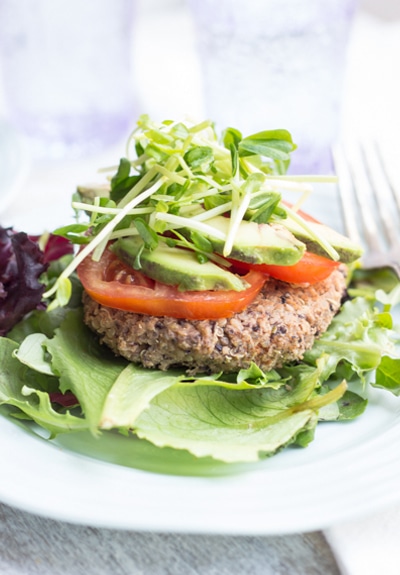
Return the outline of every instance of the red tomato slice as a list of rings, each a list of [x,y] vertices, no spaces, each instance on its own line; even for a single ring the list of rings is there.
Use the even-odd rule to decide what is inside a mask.
[[[293,265],[289,266],[285,266],[262,264],[249,264],[242,262],[232,262],[236,269],[243,271],[251,269],[267,274],[274,278],[288,283],[301,284],[314,284],[325,279],[339,266],[339,262],[334,261],[319,255],[307,252],[303,256],[300,261]]]
[[[236,268],[243,272],[249,269],[253,269],[269,275],[276,279],[290,283],[299,284],[314,284],[327,278],[339,265],[339,263],[325,257],[308,252],[306,252],[299,262],[291,266],[284,266],[261,264],[250,264],[239,262],[233,262]],[[317,219],[302,210],[298,210],[299,215],[307,221],[317,223],[321,223]],[[290,208],[294,205],[284,200],[282,203]]]
[[[264,274],[254,270],[250,270],[242,277],[251,287],[242,291],[192,291],[183,292],[174,287],[151,280],[123,263],[109,250],[105,250],[99,262],[93,261],[89,255],[78,267],[77,272],[80,280],[86,292],[97,302],[108,307],[149,315],[191,319],[215,319],[229,317],[235,313],[243,310],[250,304],[261,289],[267,278]]]

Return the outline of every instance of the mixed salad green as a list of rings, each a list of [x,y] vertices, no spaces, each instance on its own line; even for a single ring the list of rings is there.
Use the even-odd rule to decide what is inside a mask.
[[[0,238],[0,403],[12,417],[39,425],[53,438],[60,434],[88,431],[95,437],[116,433],[150,442],[156,446],[188,451],[198,458],[210,457],[225,462],[252,462],[274,454],[288,445],[305,447],[313,438],[319,422],[351,420],[361,415],[367,407],[368,385],[400,395],[400,356],[396,348],[400,335],[392,311],[400,301],[400,281],[387,270],[366,271],[353,266],[347,299],[327,330],[301,360],[266,373],[254,364],[233,374],[220,373],[190,376],[182,370],[162,371],[144,368],[111,354],[84,324],[81,300],[82,286],[75,272],[81,260],[90,254],[98,260],[110,240],[126,235],[140,235],[146,248],[160,242],[160,235],[182,226],[181,217],[194,233],[175,235],[171,243],[182,242],[187,249],[192,249],[203,262],[213,257],[202,233],[208,217],[230,212],[233,223],[225,239],[224,257],[229,251],[237,225],[249,212],[255,221],[283,220],[289,215],[298,221],[297,207],[289,208],[280,202],[282,189],[296,190],[307,197],[310,178],[284,176],[295,145],[286,131],[264,132],[244,139],[237,130],[226,130],[221,144],[209,123],[189,127],[182,123],[165,123],[161,126],[143,117],[128,144],[136,149],[136,159],[125,158],[109,172],[113,175],[107,188],[79,188],[72,207],[86,218],[39,239],[2,228]],[[317,237],[333,258],[333,249]],[[78,244],[80,251],[73,253],[72,244]],[[16,301],[26,304],[17,310]],[[204,129],[211,137],[205,142]],[[183,149],[177,154],[177,141]]]

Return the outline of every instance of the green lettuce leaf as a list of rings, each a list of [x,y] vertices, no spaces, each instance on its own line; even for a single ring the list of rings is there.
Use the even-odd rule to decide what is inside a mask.
[[[343,421],[355,419],[361,415],[365,410],[368,403],[367,399],[348,389],[338,401],[322,407],[319,412],[318,417],[320,421]]]
[[[56,329],[54,337],[45,343],[46,349],[50,353],[53,372],[59,376],[59,390],[64,393],[70,391],[77,397],[90,429],[94,434],[99,433],[98,429],[101,416],[107,396],[117,378],[127,366],[128,361],[117,358],[105,348],[99,345],[93,333],[82,322],[82,309],[69,311],[60,328]]]
[[[198,457],[210,456],[226,462],[245,461],[257,461],[261,456],[271,455],[283,447],[295,441],[298,434],[304,430],[316,426],[317,416],[311,408],[296,412],[290,410],[280,409],[265,397],[269,390],[243,391],[232,391],[217,386],[173,386],[154,398],[149,409],[145,410],[135,423],[134,430],[136,434],[160,447],[170,447],[187,450]]]
[[[321,336],[315,343],[312,349],[305,354],[304,359],[307,363],[314,364],[321,354],[326,354],[328,358],[324,378],[326,379],[335,372],[340,361],[346,361],[357,376],[364,382],[366,374],[378,368],[384,355],[395,350],[395,339],[388,328],[386,314],[381,314],[379,310],[375,309],[371,303],[363,298],[358,297],[345,303],[340,311],[335,317],[326,333]]]
[[[182,373],[162,372],[155,370],[149,370],[139,367],[134,364],[129,364],[120,374],[115,381],[106,398],[100,420],[99,424],[102,429],[121,428],[125,427],[129,429],[144,410],[149,407],[151,400],[166,389],[174,385],[185,376]]]
[[[400,394],[400,359],[387,356],[384,356],[376,372],[376,376],[374,386],[391,391],[394,395],[399,396]]]
[[[255,461],[262,456],[269,456],[291,443],[307,444],[311,437],[308,432],[314,428],[318,420],[317,413],[320,406],[337,399],[336,395],[315,396],[315,386],[321,372],[321,366],[314,368],[302,366],[301,370],[293,370],[292,378],[286,385],[276,389],[265,387],[239,389],[215,384],[211,381],[205,386],[203,380],[189,384],[182,382],[169,387],[154,398],[150,405],[134,423],[133,428],[136,434],[160,447],[171,447],[187,450],[198,457],[210,456],[227,462],[242,461]],[[344,385],[338,395],[342,395],[345,389]]]
[[[47,341],[46,335],[42,333],[34,333],[28,335],[14,352],[14,356],[22,363],[30,367],[37,372],[49,375],[55,375],[48,357],[46,359],[44,345]]]
[[[68,412],[64,413],[58,413],[52,407],[48,393],[26,383],[35,383],[35,377],[30,368],[18,361],[14,354],[19,345],[8,338],[0,338],[0,405],[5,404],[13,406],[19,409],[27,416],[45,429],[49,430],[53,436],[64,432],[85,430],[89,427],[87,421]]]

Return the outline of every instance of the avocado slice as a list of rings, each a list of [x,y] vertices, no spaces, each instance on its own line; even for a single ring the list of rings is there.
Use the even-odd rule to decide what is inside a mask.
[[[191,251],[169,246],[161,241],[154,250],[145,249],[143,241],[138,235],[124,238],[120,238],[110,247],[117,257],[132,267],[134,267],[136,259],[140,253],[140,262],[143,273],[150,278],[165,284],[177,286],[179,290],[184,291],[227,290],[242,291],[249,285],[238,276],[218,266],[212,262],[200,263],[197,259],[195,253]]]
[[[255,264],[260,264],[281,265],[286,266],[293,265],[300,260],[305,251],[305,244],[294,237],[285,227],[276,225],[273,228],[270,224],[259,223],[252,221],[242,220],[235,236],[233,247],[229,257],[237,260]],[[222,216],[217,216],[207,221],[207,224],[226,234],[228,233],[229,227],[229,219]],[[211,236],[207,236],[212,245],[215,252],[221,254],[223,253],[224,245],[224,241]]]
[[[334,230],[327,225],[308,221],[306,223],[312,233],[304,228],[297,222],[287,217],[284,221],[285,227],[299,240],[307,246],[307,251],[330,258],[325,250],[312,235],[313,233],[324,238],[338,253],[340,261],[347,264],[356,261],[361,257],[363,252],[362,247],[345,236]]]

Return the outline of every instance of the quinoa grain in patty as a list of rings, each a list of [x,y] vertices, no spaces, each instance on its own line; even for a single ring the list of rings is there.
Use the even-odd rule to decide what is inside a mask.
[[[190,320],[165,317],[156,317],[119,310],[103,306],[84,294],[84,319],[86,324],[100,336],[100,340],[116,353],[147,368],[165,370],[175,367],[183,367],[191,374],[197,373],[234,372],[247,367],[253,362],[266,371],[295,360],[301,359],[305,351],[311,348],[316,337],[327,329],[333,317],[339,309],[346,286],[344,265],[333,272],[326,280],[310,286],[297,286],[269,279],[259,294],[247,309],[228,318],[215,320]]]

